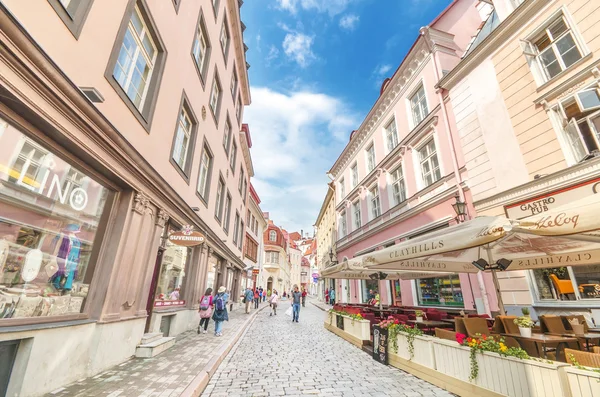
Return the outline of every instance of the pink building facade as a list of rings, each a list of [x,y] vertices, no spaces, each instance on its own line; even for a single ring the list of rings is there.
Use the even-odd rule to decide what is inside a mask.
[[[427,27],[421,28],[419,37],[392,77],[383,82],[380,96],[358,129],[352,133],[348,144],[331,169],[330,174],[334,179],[338,238],[336,244],[337,257],[339,261],[381,249],[434,230],[445,228],[457,222],[452,205],[458,199],[472,203],[464,157],[456,132],[455,120],[449,103],[435,87],[438,80],[458,64],[474,33],[482,22],[481,2],[472,0],[455,0]],[[491,277],[482,274],[476,275],[455,274],[447,277],[397,281],[335,280],[337,301],[354,303],[368,301],[370,290],[378,290],[383,303],[420,306],[449,307],[483,312],[497,309]],[[467,218],[475,216],[474,209],[469,205]]]

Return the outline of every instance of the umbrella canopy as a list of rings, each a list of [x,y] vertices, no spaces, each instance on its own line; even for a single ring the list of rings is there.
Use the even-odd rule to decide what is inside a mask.
[[[362,267],[359,262],[351,261],[346,261],[322,270],[320,278],[345,279],[366,279],[387,280],[410,279],[412,278],[403,278],[413,276],[417,273],[413,272],[400,270],[387,270],[379,272],[379,271]],[[448,273],[443,273],[444,275],[448,275]]]
[[[500,217],[481,217],[406,241],[391,247],[354,258],[350,261],[356,266],[360,265],[375,270],[409,270],[423,272],[452,272],[475,273],[479,270],[472,262],[482,259],[489,263],[494,263],[501,258],[511,262],[507,270],[518,270],[564,266],[571,266],[600,263],[600,195],[595,195],[565,207],[516,221]]]

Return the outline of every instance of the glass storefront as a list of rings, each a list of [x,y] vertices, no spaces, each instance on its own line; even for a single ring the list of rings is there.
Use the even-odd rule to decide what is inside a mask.
[[[591,300],[600,298],[600,265],[581,265],[583,266],[566,267],[543,269],[538,269],[530,271],[535,287],[538,300],[542,301],[553,300],[560,300],[564,301],[577,300]]]
[[[439,306],[460,307],[464,307],[463,299],[463,295],[460,282],[458,275],[451,275],[445,277],[435,278],[419,279],[415,280],[417,287],[417,294],[419,305],[426,306]]]
[[[398,280],[394,280],[393,282],[393,286],[394,302],[400,305],[402,302],[401,288],[400,281]]]
[[[155,299],[155,304],[160,306],[162,301],[179,301],[184,305],[183,296],[183,289],[184,280],[188,263],[191,257],[192,248],[176,245],[166,239],[165,244],[166,249],[163,255],[162,263],[156,290]],[[169,233],[177,231],[173,226],[169,226]]]
[[[99,247],[99,243],[95,243],[101,219],[111,192],[97,181],[25,135],[0,118],[0,318],[22,318],[55,316],[81,313],[88,292],[93,272],[92,253]]]
[[[363,303],[367,303],[368,302],[375,297],[375,292],[378,291],[379,286],[379,282],[376,280],[361,280],[362,294],[362,299]],[[370,291],[373,291],[373,294],[370,293]]]
[[[216,270],[218,262],[217,259],[214,255],[210,255],[208,261],[207,277],[206,282],[206,288],[214,288],[215,278],[216,274]],[[217,292],[213,290],[213,294]]]

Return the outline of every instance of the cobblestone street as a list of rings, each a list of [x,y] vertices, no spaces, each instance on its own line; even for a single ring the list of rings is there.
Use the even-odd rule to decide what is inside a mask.
[[[309,302],[305,308],[301,308],[299,323],[292,323],[291,318],[284,313],[290,305],[289,301],[281,301],[278,316],[269,317],[268,309],[261,312],[249,329],[223,362],[205,390],[203,396],[210,397],[308,395],[331,396],[396,396],[400,397],[437,396],[453,396],[447,392],[400,370],[377,363],[367,354],[323,328],[326,313]]]

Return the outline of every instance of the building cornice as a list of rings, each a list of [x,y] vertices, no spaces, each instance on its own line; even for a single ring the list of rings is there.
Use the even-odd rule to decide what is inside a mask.
[[[382,117],[387,115],[390,109],[404,93],[415,77],[422,69],[429,59],[430,52],[426,42],[420,34],[413,46],[394,74],[384,90],[375,103],[340,155],[329,171],[336,179],[340,171],[343,170],[355,153],[365,142],[382,120]]]
[[[199,216],[192,210],[190,206],[117,129],[89,100],[75,84],[35,41],[5,6],[0,2],[0,45],[0,58],[27,84],[32,91],[50,100],[53,108],[75,125],[87,139],[99,146],[109,154],[110,158],[101,158],[93,155],[92,150],[70,132],[61,127],[60,133],[78,145],[78,150],[85,153],[92,163],[96,163],[98,167],[114,174],[133,190],[142,191],[147,194],[153,203],[162,208],[168,209],[170,217],[183,224],[187,223],[196,225],[205,235],[210,246],[217,254],[231,262],[243,267],[243,262]],[[41,107],[15,88],[3,73],[0,78],[8,91],[27,106],[48,122],[53,122]],[[127,172],[120,173],[114,169],[116,165]]]
[[[331,182],[327,184],[328,187],[327,192],[316,221],[314,225],[318,228],[327,209],[329,205],[329,204],[333,199],[333,195],[335,191],[335,187],[333,183],[334,182]]]
[[[250,88],[244,44],[240,8],[240,2],[237,0],[228,0],[229,19],[232,28],[234,48],[238,73],[242,95],[243,104],[247,106],[251,104]]]
[[[450,90],[461,81],[475,68],[484,60],[490,56],[496,51],[524,25],[532,20],[533,17],[543,8],[553,2],[553,0],[527,0],[516,9],[489,34],[475,49],[465,56],[461,62],[456,66],[438,82],[436,86],[448,90]]]

